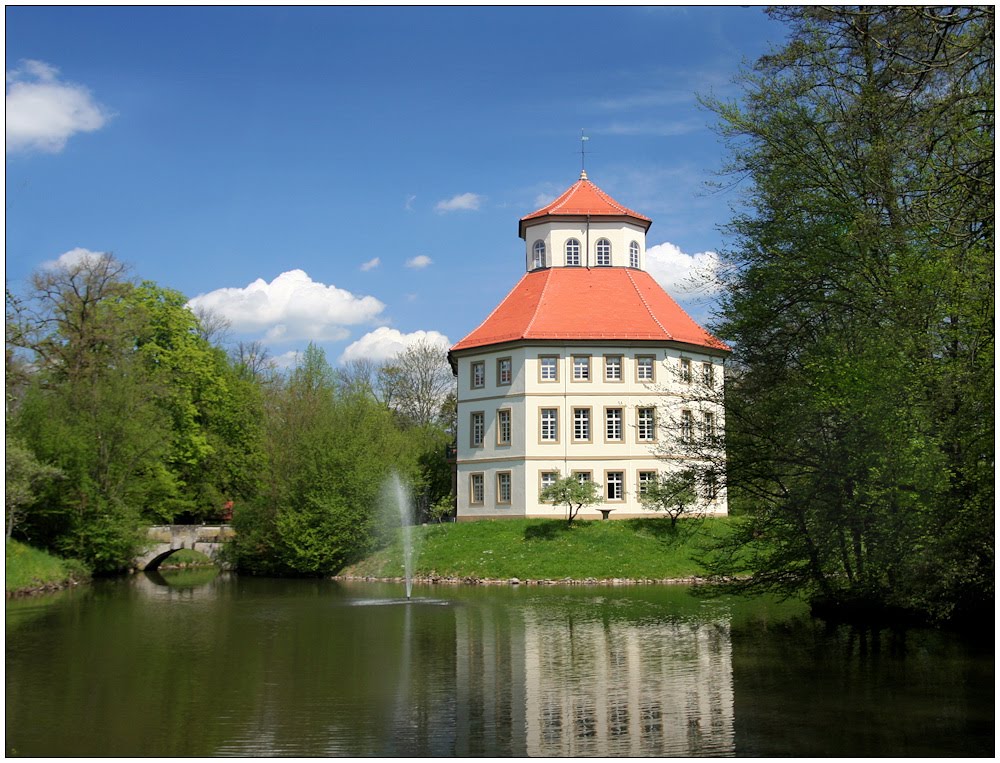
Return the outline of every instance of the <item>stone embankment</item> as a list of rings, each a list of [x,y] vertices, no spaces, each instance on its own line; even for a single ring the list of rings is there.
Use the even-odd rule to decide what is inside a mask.
[[[412,582],[416,584],[449,585],[498,585],[521,586],[576,585],[611,586],[670,585],[694,585],[708,583],[708,579],[695,577],[660,579],[596,578],[574,579],[569,578],[557,579],[524,579],[515,577],[498,579],[492,578],[438,576],[432,575],[414,577]],[[355,575],[335,575],[332,580],[390,583],[405,583],[405,577],[382,577]]]

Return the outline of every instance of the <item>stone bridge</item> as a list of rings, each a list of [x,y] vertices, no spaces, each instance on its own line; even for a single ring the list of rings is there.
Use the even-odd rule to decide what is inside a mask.
[[[153,526],[147,529],[148,541],[146,551],[134,560],[134,568],[138,570],[155,570],[168,556],[181,549],[190,549],[204,554],[214,561],[218,560],[219,551],[227,541],[234,537],[235,532],[230,525],[175,525]]]

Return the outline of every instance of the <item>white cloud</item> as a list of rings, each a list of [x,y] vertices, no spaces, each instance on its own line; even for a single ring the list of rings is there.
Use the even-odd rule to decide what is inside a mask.
[[[710,251],[693,254],[687,254],[669,241],[647,248],[646,253],[646,269],[664,289],[673,294],[691,295],[696,294],[709,295],[717,293],[720,288],[718,278],[719,258],[716,253]]]
[[[380,321],[385,305],[373,296],[358,296],[348,291],[313,281],[304,271],[297,269],[282,273],[269,283],[260,278],[243,288],[223,288],[197,296],[188,303],[190,307],[210,310],[229,320],[235,333],[258,334],[262,332],[265,340],[275,342],[306,340],[315,341],[337,341],[346,338],[350,333],[343,327]]]
[[[5,71],[6,153],[39,151],[55,154],[63,150],[69,137],[79,132],[89,132],[102,128],[111,115],[103,106],[95,101],[87,88],[78,84],[60,81],[57,68],[40,61],[22,60],[17,68]]]
[[[382,263],[379,257],[376,257],[360,265],[360,270],[365,271],[369,271],[377,267]]]
[[[380,327],[360,338],[348,346],[340,356],[341,363],[357,359],[369,359],[377,362],[390,359],[409,347],[422,341],[441,348],[443,352],[448,350],[452,344],[448,337],[436,331],[427,331],[419,330],[405,335],[396,329]]]
[[[64,253],[54,260],[44,262],[41,266],[43,269],[52,270],[59,268],[71,269],[76,267],[91,259],[95,260],[103,256],[106,253],[92,251],[85,248],[78,247]]]
[[[407,211],[413,211],[413,202],[416,200],[417,196],[413,194],[408,194],[403,208]]]
[[[435,206],[436,211],[443,213],[455,211],[478,210],[482,201],[482,197],[474,193],[463,193],[455,196],[449,199],[440,201]]]
[[[421,269],[427,267],[433,263],[432,259],[426,255],[419,255],[405,261],[406,267],[413,269]]]

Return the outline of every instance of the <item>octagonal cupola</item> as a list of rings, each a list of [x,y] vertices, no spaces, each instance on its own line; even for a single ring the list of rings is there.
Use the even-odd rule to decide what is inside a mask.
[[[519,222],[519,236],[526,241],[526,267],[528,271],[550,267],[625,267],[642,270],[645,264],[645,235],[652,222],[649,218],[622,205],[589,180],[584,169],[577,181],[551,203],[521,218]]]

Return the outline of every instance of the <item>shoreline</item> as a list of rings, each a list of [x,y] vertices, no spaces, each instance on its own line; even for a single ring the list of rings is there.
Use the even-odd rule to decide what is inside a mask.
[[[519,586],[551,586],[558,585],[581,586],[622,586],[667,585],[704,585],[713,583],[708,578],[692,577],[658,579],[648,578],[639,579],[627,578],[592,578],[530,579],[514,577],[506,578],[488,578],[430,575],[413,577],[411,583],[420,585]],[[330,579],[340,582],[394,583],[403,584],[407,581],[404,577],[382,577],[363,575],[334,575]]]

